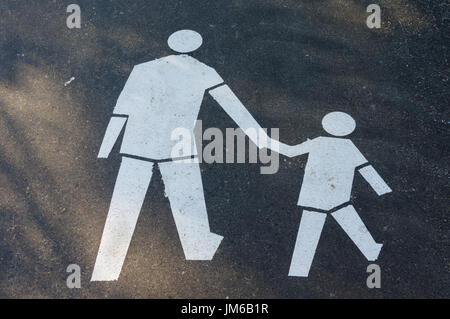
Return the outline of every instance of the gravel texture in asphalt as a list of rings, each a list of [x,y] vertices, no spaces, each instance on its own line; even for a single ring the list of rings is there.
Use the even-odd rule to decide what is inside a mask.
[[[368,29],[366,8],[372,1],[339,0],[321,1],[283,0],[172,1],[165,0],[108,1],[104,0],[42,1],[0,1],[0,247],[0,298],[62,297],[87,298],[97,297],[168,298],[364,298],[450,297],[449,214],[449,145],[450,139],[448,34],[449,6],[443,1],[377,0],[382,10],[382,28]],[[355,175],[352,202],[376,240],[385,244],[377,263],[381,267],[382,289],[367,289],[367,267],[369,263],[333,219],[327,219],[308,279],[287,276],[302,211],[296,206],[307,157],[281,158],[278,174],[260,175],[261,164],[201,164],[206,201],[212,231],[225,237],[212,262],[185,261],[158,168],[155,172],[118,282],[89,282],[120,163],[118,143],[108,159],[96,158],[113,107],[134,65],[172,54],[166,39],[179,29],[192,29],[202,34],[205,43],[192,56],[216,69],[263,127],[280,129],[280,140],[293,145],[324,134],[320,119],[331,110],[352,114],[358,126],[350,137],[394,191],[379,198],[359,174]],[[199,116],[204,127],[233,128],[237,126],[210,96],[205,95]],[[74,1],[81,6],[82,28],[68,29],[66,7]],[[67,265],[78,264],[82,272],[82,289],[67,289]]]

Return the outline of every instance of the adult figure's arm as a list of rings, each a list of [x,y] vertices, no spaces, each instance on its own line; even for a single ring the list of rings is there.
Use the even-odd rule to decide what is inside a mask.
[[[98,156],[98,158],[106,158],[108,157],[118,138],[127,120],[127,117],[112,116],[107,128]]]
[[[145,104],[145,102],[150,100],[150,93],[148,80],[149,78],[145,65],[134,65],[134,67],[122,91],[119,96],[118,100],[114,109],[113,114],[107,128],[98,156],[100,158],[106,158],[108,157],[128,119],[128,115],[133,111],[136,116],[140,116],[139,111],[143,108],[139,108],[139,106]]]
[[[270,138],[253,117],[228,86],[224,84],[225,85],[220,86],[209,91],[211,95],[221,106],[225,111],[238,125],[245,133],[252,129],[258,131],[257,137],[251,134],[247,134],[250,140],[260,148],[268,148],[274,151],[289,157],[300,155],[297,150],[298,146],[290,146]]]

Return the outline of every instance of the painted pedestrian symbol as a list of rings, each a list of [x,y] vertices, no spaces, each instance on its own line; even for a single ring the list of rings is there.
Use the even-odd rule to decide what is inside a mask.
[[[209,89],[209,93],[244,132],[252,127],[262,133],[258,137],[248,136],[259,147],[266,147],[288,156],[293,156],[297,147],[292,147],[271,139],[266,135],[259,125],[214,69],[185,54],[197,50],[202,44],[202,37],[196,32],[189,30],[183,30],[173,33],[168,40],[169,47],[180,54],[166,57],[137,65],[133,69],[119,97],[99,151],[98,158],[107,158],[124,126],[125,130],[121,147],[122,161],[116,182],[91,281],[107,281],[118,280],[127,252],[152,175],[152,170],[155,165],[159,166],[183,250],[187,260],[211,260],[224,237],[211,233],[205,202],[200,170],[198,161],[193,160],[186,162],[184,158],[173,157],[172,152],[175,142],[171,138],[172,131],[178,128],[186,128],[193,132],[204,94]],[[189,156],[196,157],[197,151],[194,139]]]
[[[382,245],[375,242],[353,207],[349,204],[355,169],[359,171],[379,195],[392,191],[350,140],[341,138],[353,132],[356,125],[354,119],[345,113],[333,112],[324,117],[322,124],[325,130],[336,137],[320,137],[295,146],[290,146],[270,138],[214,69],[186,54],[199,48],[203,41],[201,35],[191,30],[181,30],[171,35],[168,40],[169,47],[180,54],[172,55],[137,65],[133,69],[119,97],[106,131],[98,156],[107,159],[121,132],[125,129],[120,151],[122,158],[91,281],[110,281],[118,279],[130,244],[155,165],[159,167],[186,260],[212,260],[223,238],[210,230],[195,140],[190,140],[190,152],[179,156],[172,153],[176,143],[171,135],[178,128],[188,129],[194,136],[194,128],[205,92],[209,93],[244,132],[259,131],[258,135],[248,134],[249,139],[260,148],[267,148],[290,157],[310,153],[298,202],[304,209],[291,264],[289,275],[307,277],[313,260],[327,212],[331,214],[369,261],[376,260],[380,252]]]
[[[377,260],[383,244],[376,243],[357,213],[353,206],[349,204],[355,169],[359,168],[358,170],[376,192],[380,196],[392,191],[366,159],[349,139],[330,137],[319,137],[302,144],[301,154],[309,154],[299,198],[298,205],[304,208],[289,272],[289,276],[307,277],[312,263],[326,217],[328,212],[338,223],[360,250],[367,260],[372,261]],[[342,112],[334,112],[325,116],[322,122],[323,127],[329,134],[340,137],[348,135],[354,131],[356,124],[352,117]]]

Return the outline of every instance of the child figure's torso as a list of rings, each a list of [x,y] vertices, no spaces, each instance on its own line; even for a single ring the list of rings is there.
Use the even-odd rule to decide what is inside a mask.
[[[354,177],[355,168],[363,164],[368,163],[366,159],[349,139],[325,137],[319,137],[308,142],[309,156],[305,170],[305,173],[299,198],[298,205],[327,211],[349,201]]]

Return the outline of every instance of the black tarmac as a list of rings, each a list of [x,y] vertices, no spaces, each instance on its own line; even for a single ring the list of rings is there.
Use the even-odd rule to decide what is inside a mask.
[[[338,0],[323,1],[275,0],[172,1],[166,0],[104,1],[23,1],[1,0],[0,7],[0,298],[335,298],[450,298],[449,179],[450,114],[449,109],[449,6],[444,1],[378,0],[382,10],[382,28],[368,29],[366,8],[372,1]],[[155,171],[119,281],[115,282],[89,282],[120,162],[118,144],[108,160],[96,158],[113,107],[134,65],[172,54],[166,43],[168,36],[179,29],[194,29],[203,35],[204,45],[192,56],[216,69],[263,127],[280,129],[280,140],[293,145],[324,134],[320,119],[330,111],[344,111],[354,116],[358,127],[350,137],[394,191],[380,198],[357,173],[352,201],[371,233],[384,247],[377,263],[381,268],[382,289],[367,289],[367,261],[333,219],[327,219],[309,278],[287,277],[302,210],[296,206],[307,156],[280,159],[280,169],[275,175],[260,175],[261,164],[201,164],[210,223],[214,232],[226,237],[212,262],[185,261],[159,171]],[[205,96],[199,117],[203,122],[203,128],[216,127],[223,129],[237,126],[210,96]],[[81,5],[82,29],[68,29],[66,7],[73,2]],[[82,289],[67,289],[67,265],[78,264],[82,272]]]

